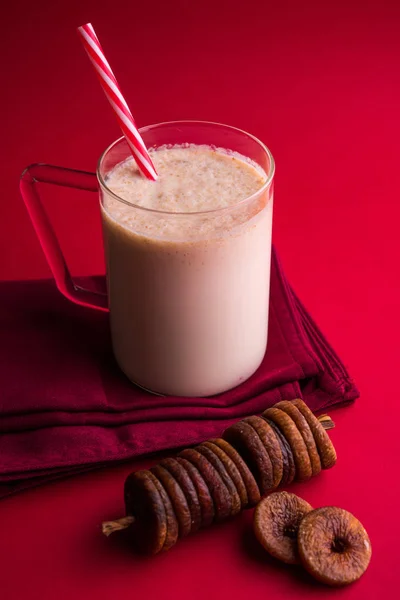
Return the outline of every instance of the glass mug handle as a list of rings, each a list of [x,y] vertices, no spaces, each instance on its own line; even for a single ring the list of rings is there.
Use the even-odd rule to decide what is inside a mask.
[[[85,289],[73,281],[56,235],[41,201],[36,183],[44,183],[94,192],[98,192],[98,185],[97,178],[95,173],[81,171],[45,164],[34,164],[27,167],[21,175],[20,190],[34,228],[39,240],[59,291],[70,300],[80,305],[97,309],[103,311],[108,311],[107,294],[100,291]]]

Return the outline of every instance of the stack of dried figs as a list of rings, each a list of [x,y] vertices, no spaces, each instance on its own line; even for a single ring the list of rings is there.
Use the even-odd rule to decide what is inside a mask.
[[[259,416],[248,417],[228,428],[221,438],[208,440],[195,448],[182,450],[176,458],[165,459],[149,470],[142,470],[130,474],[125,481],[125,501],[127,517],[103,524],[103,532],[107,535],[118,529],[130,528],[133,534],[132,539],[141,552],[153,554],[169,549],[182,537],[201,528],[235,515],[243,509],[255,506],[262,496],[295,480],[303,481],[334,465],[336,461],[336,452],[324,427],[330,428],[329,418],[318,420],[302,400],[280,402]]]

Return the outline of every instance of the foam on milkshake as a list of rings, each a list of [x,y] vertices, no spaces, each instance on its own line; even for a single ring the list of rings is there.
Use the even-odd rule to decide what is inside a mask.
[[[150,209],[171,212],[196,212],[213,210],[230,206],[250,196],[261,188],[266,179],[266,174],[258,165],[240,154],[203,145],[188,144],[181,146],[163,147],[148,150],[158,174],[158,179],[155,183],[141,176],[133,158],[129,158],[115,167],[107,177],[107,186],[117,195],[132,204]]]

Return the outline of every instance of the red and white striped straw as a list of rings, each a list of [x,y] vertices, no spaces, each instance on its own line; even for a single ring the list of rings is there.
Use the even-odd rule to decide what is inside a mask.
[[[130,110],[121,92],[117,81],[105,56],[97,36],[92,25],[88,23],[78,28],[78,32],[84,47],[94,67],[103,90],[113,109],[119,124],[133,155],[139,169],[144,176],[153,181],[157,180],[157,173],[154,166],[147,149],[138,131],[134,120]]]

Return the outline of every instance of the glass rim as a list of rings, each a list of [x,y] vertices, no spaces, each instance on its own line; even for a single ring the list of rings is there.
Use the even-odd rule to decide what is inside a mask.
[[[101,167],[104,160],[108,153],[116,146],[120,143],[125,140],[125,135],[120,137],[109,145],[102,153],[98,161],[96,171],[97,178],[101,188],[108,194],[117,200],[127,205],[144,212],[154,214],[173,216],[191,216],[223,213],[244,205],[248,203],[265,192],[273,181],[275,170],[275,162],[272,154],[268,147],[260,140],[255,136],[239,128],[221,123],[209,121],[193,120],[178,120],[157,123],[139,128],[140,135],[148,131],[162,126],[173,125],[182,125],[182,124],[215,126],[224,128],[243,135],[251,139],[259,145],[268,157],[270,162],[270,168],[265,182],[256,192],[229,206],[192,212],[186,211],[181,212],[169,211],[144,207],[131,202],[114,193],[107,185],[101,173]]]

